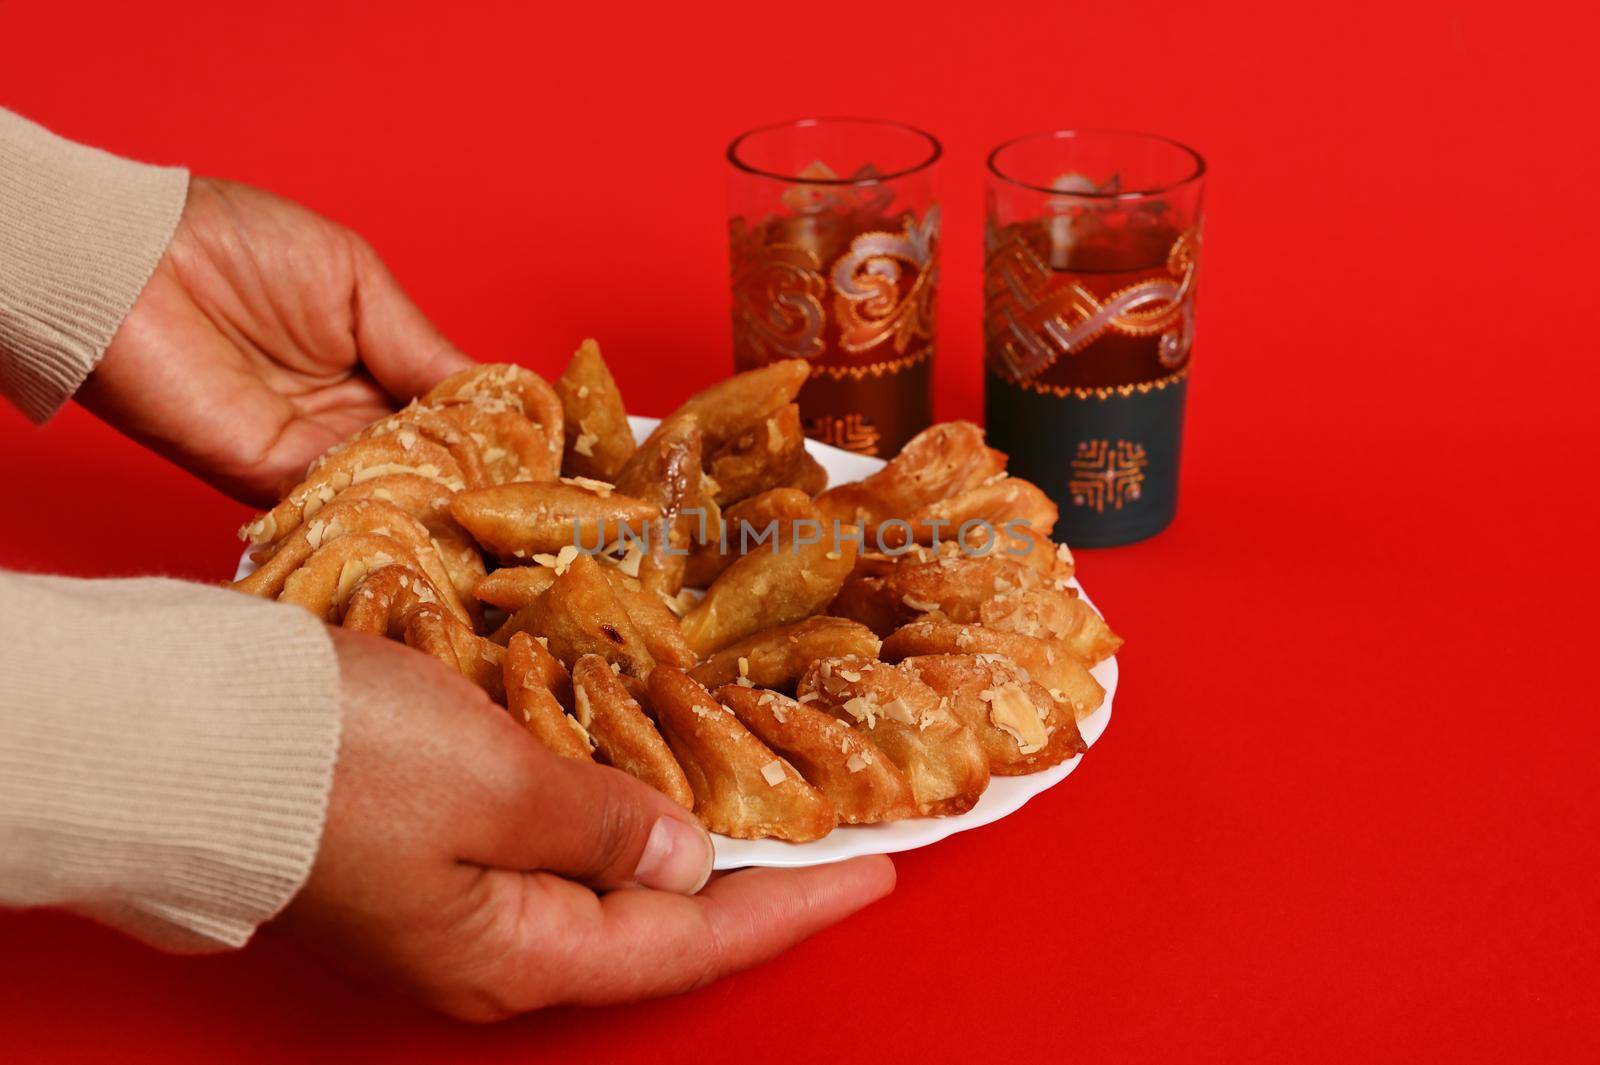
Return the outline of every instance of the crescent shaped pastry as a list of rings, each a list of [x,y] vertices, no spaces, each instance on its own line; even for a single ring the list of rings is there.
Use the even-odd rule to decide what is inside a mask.
[[[762,742],[787,760],[832,803],[841,824],[870,824],[916,816],[918,811],[910,784],[902,772],[865,736],[835,716],[773,691],[733,684],[721,686],[715,695]]]
[[[826,835],[838,822],[831,803],[789,763],[763,744],[736,717],[682,670],[661,666],[649,679],[649,696],[664,735],[694,794],[694,810],[709,830],[736,838],[774,838],[803,843]]]
[[[664,739],[620,678],[605,660],[595,655],[585,655],[576,662],[572,671],[575,717],[593,739],[600,759],[651,786],[688,809],[693,809],[695,799],[688,781]]]

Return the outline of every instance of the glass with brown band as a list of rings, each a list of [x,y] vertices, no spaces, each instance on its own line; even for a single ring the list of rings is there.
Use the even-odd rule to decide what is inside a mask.
[[[790,357],[809,360],[813,371],[798,400],[807,436],[863,454],[893,456],[904,442],[931,422],[940,214],[933,183],[942,148],[932,135],[898,122],[857,118],[817,118],[765,126],[742,134],[728,146],[732,306],[735,366],[741,371]]]
[[[989,441],[1011,456],[1010,470],[1044,487],[1062,510],[1055,534],[1073,546],[1108,546],[1143,539],[1168,526],[1176,512],[1182,427],[1191,363],[1206,163],[1194,150],[1164,137],[1124,131],[1062,130],[1022,137],[1000,145],[988,157],[985,244],[985,407]]]

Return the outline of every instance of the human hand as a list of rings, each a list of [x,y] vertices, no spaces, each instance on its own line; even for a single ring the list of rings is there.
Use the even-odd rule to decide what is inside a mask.
[[[888,893],[894,885],[893,865],[884,856],[801,870],[753,869],[716,877],[702,891],[712,863],[710,840],[691,815],[659,793],[617,770],[559,758],[543,749],[474,686],[429,658],[387,641],[332,629],[340,663],[345,722],[326,826],[309,882],[276,923],[339,964],[408,990],[453,1017],[483,1022],[552,1004],[606,1004],[685,991],[764,960]]]
[[[173,241],[77,399],[103,420],[226,492],[252,504],[267,505],[322,452],[455,371],[472,364],[414,306],[368,244],[351,231],[274,195],[238,183],[194,177]]]

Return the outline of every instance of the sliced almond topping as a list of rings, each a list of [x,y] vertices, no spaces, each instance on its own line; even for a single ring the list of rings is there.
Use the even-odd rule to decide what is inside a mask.
[[[852,774],[860,772],[871,762],[861,753],[857,752],[850,754],[846,762],[846,768]]]
[[[579,476],[560,478],[561,482],[573,486],[582,488],[593,492],[603,498],[608,497],[614,489],[614,485],[600,480]]]
[[[581,685],[574,685],[574,692],[575,702],[574,707],[577,720],[585,729],[589,728],[592,722],[592,704],[587,690]]]
[[[786,775],[783,763],[777,758],[763,765],[761,772],[769,786],[777,786],[785,781]]]
[[[902,596],[903,603],[908,607],[914,610],[926,613],[940,610],[940,604],[936,602],[916,599],[909,595]]]
[[[1049,740],[1041,713],[1020,687],[1015,684],[1005,684],[995,689],[986,689],[979,696],[989,703],[991,723],[1011,735],[1022,754],[1031,754],[1043,748]]]
[[[571,716],[563,715],[563,719],[568,723],[584,742],[587,748],[592,752],[595,747],[595,742],[582,724],[577,720]]]

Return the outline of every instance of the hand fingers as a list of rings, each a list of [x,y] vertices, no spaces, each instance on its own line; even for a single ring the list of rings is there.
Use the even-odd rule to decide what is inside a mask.
[[[463,846],[462,859],[493,868],[549,871],[601,890],[637,885],[672,892],[693,893],[703,886],[711,871],[713,849],[709,836],[688,811],[654,789],[616,769],[562,758],[536,747],[520,760],[521,787],[505,791],[493,816],[480,818]]]
[[[411,301],[376,253],[363,244],[357,269],[355,337],[363,364],[385,390],[402,403],[419,395],[450,374],[474,365],[474,361],[454,347]]]
[[[504,885],[524,909],[525,919],[515,924],[521,940],[505,952],[508,967],[496,992],[506,1012],[517,1012],[556,1003],[603,1005],[687,991],[766,960],[888,894],[895,885],[894,867],[886,856],[870,856],[830,865],[798,869],[749,869],[718,878],[699,895],[691,897],[647,890],[622,890],[597,897],[578,886],[546,876],[521,877],[521,884]]]

